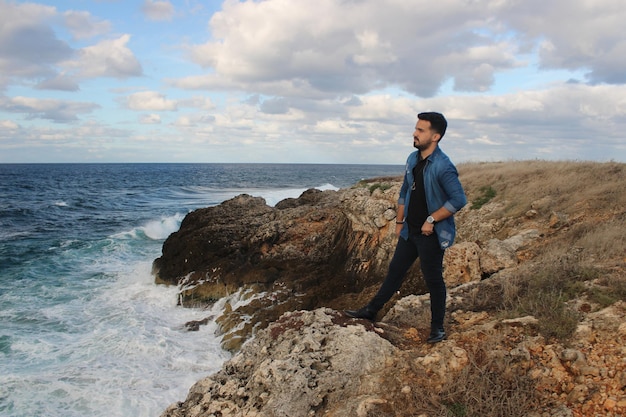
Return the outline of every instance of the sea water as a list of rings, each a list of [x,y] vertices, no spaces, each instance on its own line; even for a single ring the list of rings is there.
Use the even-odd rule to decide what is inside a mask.
[[[350,186],[365,178],[402,175],[402,166],[357,165],[236,164],[0,164],[0,416],[124,417],[157,416],[171,403],[183,400],[194,382],[217,371],[231,355],[221,349],[218,329],[213,320],[196,332],[188,332],[183,323],[215,316],[224,305],[225,299],[206,309],[193,309],[177,306],[178,287],[156,285],[151,274],[151,262],[160,255],[164,239],[178,229],[184,216],[194,209],[215,205],[242,193],[264,197],[270,206],[287,197],[297,197],[308,188],[335,189]],[[231,303],[245,303],[234,294]]]

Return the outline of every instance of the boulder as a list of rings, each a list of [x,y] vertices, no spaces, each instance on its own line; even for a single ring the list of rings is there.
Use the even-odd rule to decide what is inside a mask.
[[[364,416],[363,411],[376,397],[371,391],[380,391],[384,383],[381,377],[397,350],[391,343],[358,323],[346,320],[341,314],[329,309],[319,309],[314,311],[299,311],[287,313],[265,329],[261,330],[217,373],[197,382],[190,390],[186,401],[171,405],[161,417],[208,416],[268,416],[283,417],[316,415],[315,412],[332,404],[332,416]]]
[[[473,281],[480,281],[482,277],[482,272],[480,262],[480,247],[475,242],[463,242],[454,245],[447,249],[444,258],[444,279],[448,287],[455,287],[462,284]]]
[[[506,268],[511,268],[518,265],[518,261],[517,252],[525,246],[540,236],[540,232],[535,229],[529,229],[521,232],[504,240],[500,240],[495,238],[489,240],[483,248],[480,257],[480,269],[485,275],[490,275]]]

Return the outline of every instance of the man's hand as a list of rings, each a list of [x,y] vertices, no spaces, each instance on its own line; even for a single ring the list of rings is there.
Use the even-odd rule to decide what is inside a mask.
[[[424,235],[428,236],[434,233],[434,224],[433,224],[426,222],[425,221],[421,228],[421,233]]]

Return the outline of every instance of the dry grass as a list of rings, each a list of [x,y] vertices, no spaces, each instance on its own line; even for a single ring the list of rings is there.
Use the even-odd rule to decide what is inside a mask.
[[[546,337],[565,341],[575,329],[580,315],[568,306],[571,300],[583,297],[600,308],[626,298],[626,177],[626,164],[619,163],[523,161],[519,162],[475,163],[459,165],[460,177],[471,205],[478,209],[489,203],[497,209],[467,210],[460,217],[459,226],[461,239],[476,240],[495,238],[504,239],[529,228],[539,228],[543,237],[524,250],[526,258],[510,279],[493,283],[494,288],[490,295],[501,291],[501,297],[473,297],[473,306],[464,306],[475,311],[482,309],[499,310],[506,316],[529,314],[539,319],[540,332]],[[475,226],[490,222],[493,226],[492,236]],[[535,217],[525,216],[531,209],[536,210]],[[553,218],[559,219],[558,224],[550,224]]]
[[[465,303],[455,308],[473,311],[496,311],[502,317],[509,318],[530,315],[538,319],[538,331],[548,340],[555,340],[566,343],[575,331],[582,315],[570,305],[573,300],[584,299],[593,304],[598,309],[606,307],[620,300],[626,300],[626,277],[612,271],[587,264],[576,257],[569,254],[552,253],[548,252],[536,258],[534,262],[523,265],[513,272],[496,280],[486,280],[479,286],[469,289],[463,298]]]
[[[367,417],[413,417],[418,416],[441,417],[520,417],[527,416],[529,412],[538,409],[540,398],[534,381],[520,368],[519,363],[512,355],[507,354],[509,349],[502,334],[495,333],[467,348],[469,364],[449,378],[435,391],[432,386],[423,382],[432,379],[415,362],[409,361],[406,368],[401,372],[402,377],[395,381],[387,381],[391,394],[388,401],[368,411]],[[411,386],[410,393],[398,391],[400,386]]]
[[[470,362],[451,383],[445,386],[439,396],[439,404],[431,415],[435,417],[481,417],[485,416],[500,417],[523,417],[537,408],[538,396],[534,381],[522,373],[515,372],[515,365],[511,357],[500,357],[496,359],[488,354],[491,347],[486,344],[480,344],[470,355]]]
[[[616,259],[619,261],[620,256],[625,256],[626,240],[626,230],[624,227],[626,224],[626,214],[622,213],[623,214],[614,216],[599,224],[586,224],[573,228],[572,232],[573,242],[576,246],[583,248],[589,253],[593,254],[595,260],[602,262]],[[626,259],[621,260],[626,262]]]
[[[607,163],[581,162],[553,162],[534,160],[536,161],[516,161],[492,163],[476,163],[460,164],[458,167],[461,179],[470,200],[477,198],[486,187],[492,187],[499,199],[506,202],[506,215],[519,216],[529,209],[532,202],[544,197],[551,197],[551,210],[571,214],[580,209],[581,203],[585,209],[606,211],[613,209],[623,210],[626,205],[626,194],[623,190],[626,186],[626,164],[613,162]]]

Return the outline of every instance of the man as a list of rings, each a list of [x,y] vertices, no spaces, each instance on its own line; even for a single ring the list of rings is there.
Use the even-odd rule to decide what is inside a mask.
[[[417,150],[410,154],[407,160],[404,178],[399,197],[396,221],[396,233],[399,237],[395,252],[389,266],[387,275],[378,292],[366,306],[356,310],[345,310],[346,315],[355,318],[363,318],[374,321],[378,312],[400,287],[408,270],[419,256],[421,269],[430,294],[431,306],[431,331],[427,343],[437,343],[447,338],[444,326],[446,295],[446,287],[443,277],[443,259],[445,249],[453,244],[455,233],[455,227],[453,215],[465,205],[467,201],[455,166],[438,146],[446,131],[448,123],[442,114],[434,112],[419,113],[413,136],[413,144]]]

